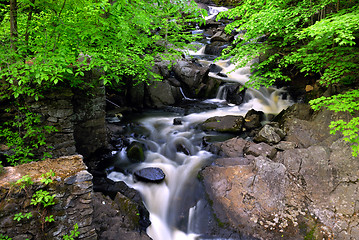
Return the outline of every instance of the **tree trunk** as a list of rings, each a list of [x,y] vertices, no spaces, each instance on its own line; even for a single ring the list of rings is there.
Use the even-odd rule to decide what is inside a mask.
[[[34,9],[33,5],[35,2],[35,0],[34,0],[29,1],[33,4],[31,5],[30,6],[28,16],[26,28],[25,39],[26,44],[28,45],[29,39],[29,29],[31,22],[33,10]]]
[[[10,0],[10,28],[11,46],[14,51],[16,51],[17,50],[16,43],[18,37],[17,18],[17,0]]]

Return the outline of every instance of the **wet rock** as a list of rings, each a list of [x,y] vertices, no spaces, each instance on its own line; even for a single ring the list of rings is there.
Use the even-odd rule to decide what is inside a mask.
[[[151,85],[147,86],[147,89],[149,100],[151,104],[148,105],[151,107],[160,108],[169,105],[173,105],[181,100],[183,96],[182,95],[179,88],[177,87],[172,86],[169,81],[165,80],[161,81],[157,81],[152,83]]]
[[[176,145],[176,150],[177,152],[181,152],[187,155],[190,155],[191,153],[191,152],[187,147],[185,144],[181,143],[180,143]]]
[[[209,72],[217,73],[221,72],[223,68],[217,65],[212,63],[213,64],[210,64],[209,68]]]
[[[273,127],[267,124],[262,128],[254,138],[255,141],[260,142],[265,142],[270,144],[274,144],[278,143],[285,137],[285,133],[282,129],[275,127]]]
[[[223,31],[219,31],[215,33],[211,38],[211,42],[227,42],[227,43],[233,40],[234,39],[233,36],[228,35]]]
[[[163,171],[159,168],[150,167],[148,168],[144,168],[140,170],[134,172],[134,174],[137,180],[145,182],[159,183],[163,181],[165,177],[165,175]]]
[[[144,153],[145,147],[143,144],[136,141],[132,141],[134,142],[131,142],[127,149],[127,156],[130,161],[134,163],[137,163],[142,162],[145,160],[145,156]]]
[[[204,53],[207,54],[211,55],[220,56],[223,50],[224,49],[228,47],[228,43],[224,42],[216,41],[215,42],[211,42],[211,43],[205,46]]]
[[[244,127],[248,130],[261,127],[262,126],[261,121],[265,120],[264,119],[264,113],[261,111],[257,111],[253,109],[250,109],[245,116],[244,121]]]
[[[205,130],[211,130],[219,132],[241,132],[242,130],[243,123],[244,119],[242,116],[238,116],[226,115],[228,116],[218,117],[213,117],[208,119],[202,124],[202,128]]]
[[[241,90],[241,87],[243,87],[239,84],[226,84],[224,87],[224,91],[226,92],[226,96],[225,100],[230,103],[237,104],[235,105],[239,105],[243,102],[245,91],[245,89]]]
[[[209,69],[208,67],[201,67],[194,63],[182,60],[183,61],[179,61],[173,66],[173,70],[176,78],[177,79],[181,82],[182,88],[186,97],[192,98],[196,98],[199,91],[199,87],[202,86],[200,85],[207,82]]]
[[[229,76],[225,74],[220,72],[220,73],[215,74],[217,75],[217,76],[226,78]]]
[[[208,150],[215,154],[220,156],[233,158],[238,157],[243,157],[245,149],[249,146],[250,143],[242,138],[237,137],[221,142],[214,143],[210,145],[209,144]]]
[[[182,119],[178,118],[175,118],[173,121],[173,125],[182,125]]]
[[[202,99],[207,99],[216,97],[220,84],[221,86],[222,80],[220,80],[220,79],[207,76],[209,77],[207,78],[205,78],[203,82],[198,86],[197,93],[197,98]]]
[[[201,27],[206,28],[216,28],[221,25],[222,25],[222,23],[214,20],[212,19],[208,19],[210,20],[206,20],[206,24]]]

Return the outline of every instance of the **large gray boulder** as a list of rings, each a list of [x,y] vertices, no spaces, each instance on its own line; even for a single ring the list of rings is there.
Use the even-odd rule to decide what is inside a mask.
[[[199,91],[199,87],[204,83],[207,83],[208,79],[209,67],[203,67],[193,62],[185,61],[186,60],[181,60],[176,63],[173,67],[173,69],[176,79],[180,81],[181,83],[182,88],[187,98],[188,97],[193,98],[197,98],[198,96],[197,95]]]
[[[214,211],[219,220],[227,223],[234,229],[262,239],[309,239],[338,239],[351,240],[358,239],[359,233],[359,221],[358,217],[359,209],[359,157],[353,157],[350,143],[346,142],[341,134],[330,136],[329,121],[345,118],[350,119],[350,116],[323,110],[310,115],[311,110],[302,104],[282,113],[282,117],[277,120],[286,131],[287,135],[280,141],[269,141],[272,145],[261,142],[257,144],[238,138],[231,139],[224,142],[211,144],[208,149],[222,157],[215,161],[214,165],[205,168],[201,173],[208,194],[213,204]],[[271,123],[265,126],[281,129],[278,124]]]
[[[218,117],[212,117],[206,120],[202,125],[202,129],[207,130],[211,130],[219,132],[241,132],[243,124],[244,119],[242,116],[226,115],[228,116]]]
[[[254,157],[250,156],[246,161],[240,158],[234,159],[226,159],[221,161],[221,166],[216,165],[205,168],[201,173],[205,187],[210,199],[213,203],[213,210],[220,222],[229,224],[233,228],[242,233],[262,239],[303,239],[298,224],[303,222],[304,217],[311,218],[305,211],[305,197],[301,189],[292,181],[283,164],[274,162],[264,157]]]
[[[269,144],[276,144],[280,142],[285,136],[285,132],[281,129],[275,126],[272,126],[268,124],[262,128],[254,138],[255,141],[258,142],[265,142]]]
[[[166,80],[162,80],[164,81],[157,81],[152,83],[151,85],[147,86],[147,90],[150,106],[151,107],[159,108],[170,105],[173,105],[179,102],[183,97],[180,91],[180,88],[178,87],[173,86],[170,81]]]

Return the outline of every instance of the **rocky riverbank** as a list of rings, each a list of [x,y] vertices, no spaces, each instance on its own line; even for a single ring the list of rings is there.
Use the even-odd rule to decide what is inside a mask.
[[[201,173],[206,190],[216,215],[221,222],[226,223],[233,229],[261,239],[303,239],[311,235],[316,239],[356,239],[359,235],[359,228],[357,214],[358,196],[359,158],[352,156],[350,144],[344,140],[341,135],[330,135],[328,126],[330,121],[350,117],[342,113],[336,113],[325,110],[313,113],[309,106],[304,104],[295,104],[277,117],[277,125],[285,135],[279,142],[272,142],[278,132],[274,129],[267,131],[263,137],[255,142],[242,139],[237,137],[224,142],[211,144],[208,149],[220,156],[213,165],[204,169]],[[261,131],[272,124],[264,126]]]

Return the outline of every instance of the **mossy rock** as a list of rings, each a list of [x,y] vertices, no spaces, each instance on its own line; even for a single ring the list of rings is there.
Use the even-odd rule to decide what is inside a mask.
[[[134,163],[139,163],[144,161],[145,160],[145,156],[144,154],[145,148],[144,144],[141,143],[136,141],[134,141],[128,146],[127,151],[127,156],[130,161]]]

